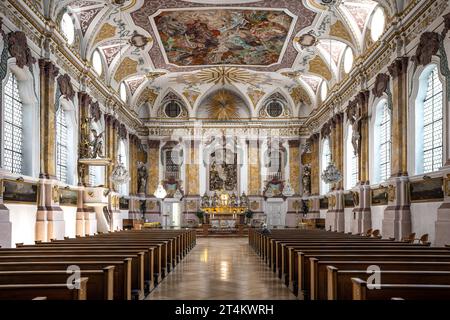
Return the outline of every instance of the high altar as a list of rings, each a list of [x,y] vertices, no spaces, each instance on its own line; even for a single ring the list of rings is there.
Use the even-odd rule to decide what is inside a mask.
[[[245,223],[245,214],[248,209],[248,199],[244,192],[239,199],[234,193],[230,194],[222,190],[219,196],[216,191],[212,197],[210,197],[205,194],[202,198],[202,209],[205,213],[204,222],[214,228],[224,229],[229,228],[234,228]]]

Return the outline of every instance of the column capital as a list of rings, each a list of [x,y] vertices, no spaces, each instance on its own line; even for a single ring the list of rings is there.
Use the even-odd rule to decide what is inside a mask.
[[[41,72],[43,72],[45,76],[55,79],[59,74],[59,69],[51,60],[45,59],[39,59],[39,65]]]
[[[409,57],[401,57],[396,59],[395,59],[393,63],[389,66],[388,65],[388,70],[390,74],[393,78],[396,78],[404,74],[406,74],[409,61]]]

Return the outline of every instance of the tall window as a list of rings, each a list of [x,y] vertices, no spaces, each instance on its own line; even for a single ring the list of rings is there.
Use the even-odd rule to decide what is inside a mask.
[[[14,74],[11,73],[5,86],[4,95],[4,142],[4,158],[3,167],[13,173],[22,173],[23,169],[23,155],[22,151],[23,147],[23,105],[19,94],[17,80]]]
[[[442,84],[439,78],[437,67],[435,65],[428,77],[428,81],[426,95],[423,105],[423,172],[430,172],[437,171],[442,165],[443,141],[442,135],[443,118],[443,91]]]
[[[68,149],[67,145],[68,137],[68,129],[66,119],[66,115],[64,109],[60,106],[56,116],[56,137],[57,157],[56,161],[57,167],[56,166],[57,172],[56,172],[58,180],[67,183],[67,179]]]
[[[391,116],[390,111],[388,107],[388,103],[385,102],[380,106],[381,110],[379,128],[379,135],[380,141],[378,153],[379,155],[379,181],[385,181],[390,177],[391,171]]]
[[[347,130],[346,147],[346,188],[349,189],[353,188],[357,184],[358,180],[359,169],[358,162],[358,158],[357,154],[354,149],[352,142],[352,137],[353,133],[352,126],[349,125]]]
[[[323,142],[322,150],[321,169],[321,173],[323,173],[331,161],[331,152],[329,138],[325,138]],[[331,184],[326,183],[321,179],[322,190],[322,194],[325,194],[329,192],[331,188]]]
[[[179,167],[180,169],[179,162],[179,156],[178,152],[172,149],[170,149],[165,151],[165,165],[166,179],[173,178],[178,179],[179,177]]]

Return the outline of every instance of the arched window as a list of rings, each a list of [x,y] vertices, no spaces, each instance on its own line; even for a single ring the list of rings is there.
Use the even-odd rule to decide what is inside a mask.
[[[384,31],[386,22],[385,15],[383,10],[381,7],[377,7],[374,12],[372,16],[371,25],[370,24],[371,37],[373,41],[377,41],[380,38]]]
[[[346,143],[346,171],[345,169],[346,177],[346,189],[351,189],[357,184],[358,180],[359,169],[358,162],[358,156],[354,149],[352,142],[352,137],[353,133],[352,126],[349,125],[347,130]]]
[[[124,82],[123,81],[120,85],[119,90],[119,94],[122,101],[125,102],[127,101],[127,94],[126,87]]]
[[[56,150],[57,154],[56,161],[56,172],[58,180],[62,182],[67,183],[68,165],[68,127],[66,119],[66,115],[64,110],[62,106],[60,106],[56,116]]]
[[[417,97],[415,109],[416,113],[415,119],[416,143],[416,174],[432,172],[439,170],[443,164],[443,90],[442,83],[439,78],[438,69],[436,65],[432,65],[425,69],[419,80],[420,84],[419,93]]]
[[[351,72],[353,65],[354,59],[354,55],[352,49],[349,47],[347,47],[344,53],[343,64],[344,72],[348,74],[349,73]]]
[[[119,145],[118,153],[120,160],[123,164],[125,168],[129,171],[128,164],[128,162],[127,149],[125,144],[125,140],[120,140]],[[129,189],[129,183],[124,183],[126,184],[121,184],[118,189],[119,189],[118,192],[122,195],[128,195]]]
[[[5,86],[3,100],[3,121],[4,126],[3,147],[3,168],[11,172],[21,174],[23,173],[23,105],[19,93],[17,80],[15,75],[11,73]]]
[[[92,56],[92,65],[94,69],[94,70],[98,75],[102,75],[103,71],[103,67],[102,60],[101,56],[98,50],[95,50]]]
[[[380,183],[387,180],[391,174],[391,113],[387,101],[383,100],[376,106],[374,133],[374,174],[373,181],[376,183]]]
[[[321,174],[326,169],[328,165],[331,161],[331,154],[330,143],[329,138],[325,138],[323,141],[322,147],[321,166]],[[331,185],[327,183],[325,183],[321,178],[321,184],[322,188],[321,189],[321,193],[324,194],[328,193],[331,189]]]
[[[75,39],[75,26],[71,16],[67,13],[64,13],[63,17],[62,18],[60,26],[61,30],[66,38],[69,45],[72,45]]]

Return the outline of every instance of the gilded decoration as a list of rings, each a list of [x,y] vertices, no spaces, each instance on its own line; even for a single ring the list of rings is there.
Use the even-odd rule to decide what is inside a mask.
[[[388,201],[391,202],[395,201],[396,197],[396,189],[393,185],[389,185],[388,188]]]
[[[127,57],[125,58],[124,58],[117,70],[114,77],[114,80],[119,83],[122,80],[128,76],[137,72],[138,62]]]
[[[359,192],[357,192],[351,191],[352,196],[353,198],[353,202],[355,207],[359,206]]]
[[[209,119],[224,120],[239,119],[239,113],[235,96],[229,91],[225,90],[220,90],[213,96],[208,106],[207,105],[208,115]]]
[[[312,103],[308,93],[306,91],[302,86],[295,86],[297,87],[293,87],[290,91],[290,94],[296,106],[297,104],[303,103],[309,105]]]
[[[58,185],[54,185],[52,189],[52,198],[54,203],[58,203],[59,201],[59,187]]]
[[[201,84],[219,84],[223,85],[230,84],[247,84],[256,85],[266,80],[266,77],[255,73],[250,72],[247,70],[235,67],[226,67],[222,66],[220,67],[208,68],[192,74],[187,74],[176,77],[171,81],[180,82],[188,85]]]
[[[187,203],[187,207],[189,211],[194,211],[196,209],[197,205],[196,201],[192,200]]]
[[[159,94],[155,89],[148,87],[143,90],[138,99],[137,105],[139,106],[145,103],[150,103],[148,104],[153,105],[157,98]]]
[[[330,36],[334,36],[341,39],[345,40],[349,43],[352,43],[353,45],[353,41],[352,36],[351,36],[343,22],[341,20],[337,20],[331,27],[329,32]]]
[[[330,208],[334,208],[336,205],[336,197],[337,196],[333,195],[329,198],[329,206]]]
[[[254,202],[251,202],[250,206],[251,210],[258,210],[259,208],[259,203],[256,201],[252,201]]]
[[[258,103],[265,94],[265,93],[262,89],[250,87],[247,89],[247,93],[252,103],[255,109]]]
[[[309,63],[309,72],[317,74],[323,77],[327,80],[330,81],[332,77],[330,69],[328,67],[321,57],[316,55]]]
[[[106,24],[103,24],[95,38],[94,43],[95,44],[96,44],[104,40],[114,37],[116,33],[117,28],[114,26],[108,23],[104,23]]]
[[[258,148],[250,145],[248,150],[249,154],[248,156],[250,161],[248,166],[249,168],[249,172],[248,176],[253,178],[248,179],[248,186],[249,194],[252,195],[259,195],[260,191],[260,170],[258,158]]]
[[[200,91],[189,89],[184,89],[182,94],[189,102],[192,107],[196,104],[195,103],[200,95],[201,93]]]

